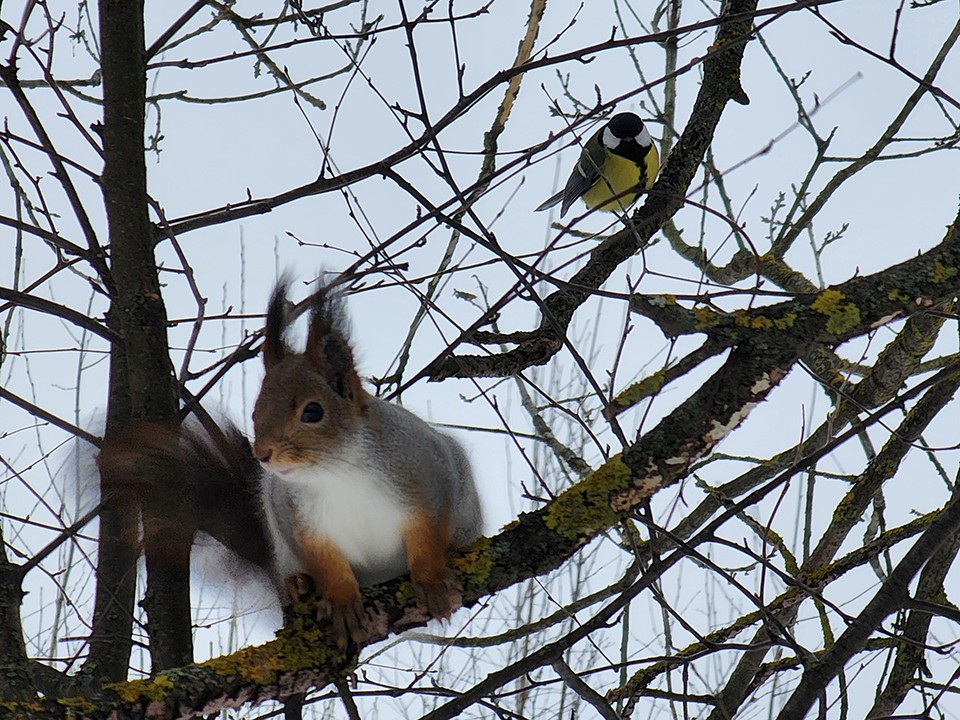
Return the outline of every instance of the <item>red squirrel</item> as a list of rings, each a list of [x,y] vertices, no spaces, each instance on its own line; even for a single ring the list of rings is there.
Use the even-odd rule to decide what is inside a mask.
[[[316,590],[321,613],[331,618],[339,646],[368,637],[359,589],[409,573],[421,604],[433,617],[448,619],[459,599],[453,574],[446,564],[448,549],[474,541],[482,532],[481,505],[467,456],[457,440],[438,431],[406,409],[371,395],[362,386],[348,338],[342,297],[328,285],[320,285],[313,296],[305,352],[294,352],[286,342],[288,279],[280,280],[269,302],[263,348],[265,374],[253,414],[255,440],[252,446],[233,428],[200,436],[197,426],[183,426],[176,431],[141,426],[102,446],[101,470],[124,482],[149,482],[159,468],[201,496],[235,491],[244,502],[243,527],[231,527],[229,518],[199,520],[196,525],[269,572],[284,606]],[[255,529],[247,524],[258,514],[262,519]],[[263,537],[267,548],[257,547]]]

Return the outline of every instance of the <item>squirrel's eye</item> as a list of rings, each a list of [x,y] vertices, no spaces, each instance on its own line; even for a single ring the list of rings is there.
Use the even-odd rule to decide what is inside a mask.
[[[324,411],[320,404],[316,402],[309,402],[303,409],[300,420],[305,423],[318,423],[323,417]]]

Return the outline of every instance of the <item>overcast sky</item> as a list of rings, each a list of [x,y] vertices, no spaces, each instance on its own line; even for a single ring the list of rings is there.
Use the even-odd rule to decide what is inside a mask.
[[[155,58],[147,91],[163,99],[149,110],[148,131],[161,130],[157,153],[148,155],[149,189],[169,220],[297,187],[317,178],[329,143],[328,176],[374,163],[408,143],[396,106],[413,111],[419,105],[404,34],[389,31],[363,47],[362,74],[345,73],[306,89],[327,105],[323,110],[285,92],[241,103],[210,103],[211,99],[271,90],[277,86],[266,69],[245,58],[191,70],[174,67],[176,61],[226,55],[245,48],[237,33],[224,26],[174,46]],[[834,159],[814,174],[810,192],[817,193],[839,167],[874,143],[916,85],[904,71],[837,40],[826,23],[811,12],[794,12],[770,23],[746,51],[741,83],[751,103],[726,107],[712,150],[714,164],[723,171],[775,144],[722,178],[738,220],[759,253],[769,248],[768,217],[780,193],[791,202],[817,151],[811,135],[796,125],[797,107],[784,78],[800,83],[797,92]],[[180,236],[211,316],[229,309],[235,318],[206,325],[190,368],[208,367],[262,324],[261,314],[278,270],[290,268],[298,280],[311,280],[321,268],[335,272],[418,217],[418,203],[383,177],[372,177],[339,192],[301,199],[266,214]],[[834,196],[811,228],[814,241],[846,228],[816,265],[808,240],[796,244],[786,259],[814,282],[834,283],[879,270],[935,246],[957,211],[957,154],[952,150],[875,164]],[[534,442],[512,440],[501,431],[532,432],[512,381],[416,383],[403,395],[404,404],[434,422],[475,428],[456,431],[474,458],[491,534],[529,505],[522,494],[536,491],[532,458],[558,483],[556,460]],[[501,167],[567,125],[549,109],[576,110],[567,93],[589,106],[651,86],[616,106],[648,118],[663,104],[663,47],[653,43],[609,52],[528,73],[499,147]],[[35,312],[0,312],[11,352],[0,368],[0,384],[32,402],[95,432],[106,399],[104,343],[87,337],[91,352],[80,355],[77,329]],[[500,0],[485,14],[461,23],[454,47],[448,22],[424,25],[414,33],[423,89],[432,120],[442,117],[459,99],[456,57],[464,64],[462,87],[468,92],[512,63],[529,9],[523,3]],[[511,254],[535,253],[557,238],[550,215],[533,209],[561,185],[579,153],[569,134],[502,177],[473,209]],[[64,432],[36,425],[27,412],[0,403],[0,454],[10,466],[0,472],[7,510],[55,525],[59,522],[24,487],[31,483],[56,510],[62,499],[49,486],[73,488],[62,472]],[[595,299],[579,310],[572,336],[602,382],[621,351],[617,390],[664,365],[668,344],[652,325],[640,320],[620,351],[625,302]],[[417,335],[405,377],[411,377],[481,312],[453,294],[455,290],[497,298],[516,280],[488,250],[462,238],[455,260],[472,267],[454,275],[442,290],[440,307]],[[830,406],[809,377],[798,370],[720,449],[762,457],[791,446],[822,419]],[[352,296],[349,305],[361,373],[375,378],[389,374],[419,303],[402,287],[385,287]],[[649,3],[622,4],[550,2],[537,45],[554,56],[616,37],[644,35]],[[922,76],[958,17],[955,1],[923,9],[903,8],[893,57],[907,72]],[[703,286],[700,274],[661,239],[611,278],[605,290],[626,293],[628,275],[643,292],[697,293]],[[569,400],[584,391],[568,355],[527,376],[567,400],[566,407],[589,418],[596,440],[565,424],[562,440],[577,443],[593,467],[617,441],[597,415],[598,399]],[[459,188],[467,188],[478,178],[483,140],[504,94],[500,84],[439,136]],[[847,0],[822,8],[822,15],[870,50],[887,56],[900,1]],[[208,398],[208,407],[247,423],[261,375],[259,361],[232,370]],[[61,153],[99,172],[95,154],[45,89],[29,91]],[[272,55],[295,82],[348,64],[342,44],[325,40]],[[897,143],[895,152],[911,153],[950,133],[957,107],[926,98],[905,128],[914,142]],[[737,249],[725,223],[688,206],[674,218],[689,244],[703,236],[704,250],[720,264]],[[397,240],[396,248],[426,242],[399,255],[413,278],[433,272],[450,238],[449,229],[427,224]],[[97,316],[106,309],[82,277],[62,272],[35,293]],[[622,420],[629,439],[670,411],[714,364]],[[43,158],[17,144],[24,162],[56,204],[59,232],[76,243],[81,237]],[[60,78],[93,78],[95,65],[84,48],[59,33],[52,69]],[[419,157],[396,169],[435,204],[448,203],[454,193]],[[169,318],[193,318],[197,310],[181,274],[163,274]],[[45,247],[28,240],[17,284],[27,286],[51,268],[52,255]],[[38,631],[50,624],[51,579],[31,573],[36,610],[24,620]],[[681,131],[701,84],[698,64],[678,79],[676,128]],[[148,46],[190,3],[148,2]],[[534,328],[539,317],[534,303],[514,302],[498,318],[503,331]],[[6,539],[28,554],[50,539],[48,533],[5,522]],[[568,235],[544,267],[580,264],[594,240],[571,241]],[[102,203],[94,183],[77,171],[75,175],[102,240],[106,239]],[[679,51],[679,66],[707,53],[714,29],[685,35]],[[30,136],[23,116],[6,91],[0,93],[0,113],[13,133]],[[359,23],[358,5],[327,14],[328,29],[344,34]],[[960,56],[954,52],[943,67],[938,84],[957,98]],[[68,93],[70,105],[86,128],[99,119],[99,108]],[[703,20],[719,9],[713,2],[685,5],[682,24]],[[382,13],[381,28],[399,21],[397,3],[371,3],[370,15]],[[69,27],[77,27],[76,3],[50,1]],[[576,229],[596,233],[612,222],[610,216],[590,215]],[[0,254],[12,258],[17,237],[0,225]],[[171,346],[184,348],[192,328],[186,322],[171,329]],[[15,212],[13,193],[5,181],[0,189],[0,215]],[[17,25],[24,3],[6,1],[0,15]],[[37,65],[21,54],[20,79],[41,78]],[[167,269],[181,265],[168,242],[157,253]],[[866,343],[853,343],[840,352],[851,359],[875,350]],[[722,209],[714,186],[692,199]],[[64,497],[66,521],[93,501],[87,494],[78,507]],[[0,263],[0,285],[14,286],[14,267]],[[656,501],[666,517],[679,495],[670,491]],[[235,12],[253,15],[262,3],[237,2]],[[211,16],[206,10],[186,27],[194,31]],[[457,3],[456,13],[467,14],[482,3]],[[219,650],[203,635],[198,654]],[[90,572],[70,577],[76,593]],[[731,308],[746,305],[746,294],[727,300]],[[700,340],[681,341],[673,358]],[[651,122],[650,133],[661,139],[664,128]],[[9,54],[10,39],[0,44],[2,58]],[[956,467],[956,452],[942,456]],[[173,98],[184,89],[190,103]]]

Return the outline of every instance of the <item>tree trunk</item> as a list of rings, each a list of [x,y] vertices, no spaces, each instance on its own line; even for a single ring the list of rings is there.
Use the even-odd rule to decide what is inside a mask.
[[[133,419],[168,419],[177,412],[176,389],[167,340],[167,320],[153,251],[154,235],[148,216],[144,135],[146,85],[143,1],[101,0],[99,6],[104,98],[103,144],[104,152],[103,191],[109,227],[112,304],[109,323],[123,337],[123,349],[114,346],[111,369],[111,387],[107,434],[114,433]],[[145,490],[141,499],[147,572],[147,589],[145,597],[153,672],[192,661],[192,640],[189,595],[189,553],[192,531],[178,520],[180,499],[163,486],[155,485]],[[94,639],[99,677],[113,679],[126,673],[130,644],[130,628],[137,548],[134,542],[137,504],[126,489],[114,495],[101,521],[99,581]],[[104,491],[113,484],[105,477]]]

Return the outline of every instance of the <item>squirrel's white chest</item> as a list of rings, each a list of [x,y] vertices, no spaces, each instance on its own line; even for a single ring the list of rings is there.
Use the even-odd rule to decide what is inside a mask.
[[[363,471],[351,462],[331,462],[297,472],[294,476],[275,479],[285,484],[293,496],[294,506],[303,530],[312,536],[328,540],[339,548],[351,565],[361,585],[370,585],[395,577],[407,571],[402,529],[410,517],[409,510],[403,507],[382,479]]]

